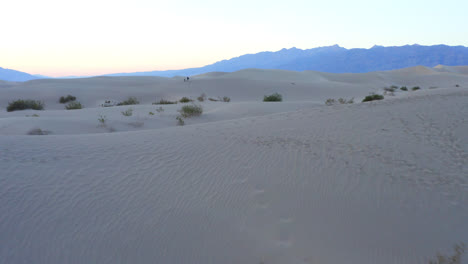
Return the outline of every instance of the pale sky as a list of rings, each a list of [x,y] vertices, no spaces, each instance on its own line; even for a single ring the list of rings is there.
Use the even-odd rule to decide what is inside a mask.
[[[71,75],[94,75],[110,73],[178,69],[202,66],[248,53],[271,51],[294,47],[306,49],[337,44],[346,48],[369,48],[374,45],[397,46],[408,44],[434,45],[439,44],[468,46],[468,0],[400,0],[388,1],[356,0],[352,1],[334,0],[315,1],[297,0],[280,1],[270,0],[236,0],[232,1],[212,0],[169,0],[165,1],[151,0],[0,0],[0,67],[55,77]]]

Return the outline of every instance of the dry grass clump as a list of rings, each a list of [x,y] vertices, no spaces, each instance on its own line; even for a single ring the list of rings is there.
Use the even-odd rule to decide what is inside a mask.
[[[453,255],[449,256],[438,254],[437,253],[436,260],[432,260],[428,263],[431,264],[462,264],[462,257],[465,252],[468,249],[463,242],[454,246],[454,251]]]
[[[176,118],[177,122],[177,125],[182,126],[186,123],[185,122],[184,120],[181,116],[177,116]]]
[[[354,98],[352,98],[348,100],[343,98],[339,98],[338,100],[332,99],[334,98],[330,98],[325,101],[325,104],[329,106],[332,105],[337,104],[335,103],[344,104],[353,104],[354,102]]]
[[[82,106],[80,102],[70,102],[69,104],[64,107],[68,110],[71,110],[82,109]]]
[[[202,93],[198,98],[197,96],[197,100],[201,102],[205,101],[206,97],[207,97],[205,93]]]
[[[123,114],[121,115],[128,116],[132,116],[133,112],[133,110],[134,109],[130,108],[126,110],[121,112]]]
[[[36,128],[31,130],[26,134],[29,135],[47,135],[51,133],[50,131],[39,129],[41,128]]]

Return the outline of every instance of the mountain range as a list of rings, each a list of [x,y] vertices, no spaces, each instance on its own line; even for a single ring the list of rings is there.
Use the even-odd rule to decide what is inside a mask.
[[[1,67],[0,68],[0,80],[16,82],[20,82],[27,81],[35,79],[43,78],[47,78],[44,76],[37,76],[33,75],[23,72],[10,69],[5,69]]]
[[[416,66],[433,67],[440,64],[450,66],[468,65],[468,47],[440,45],[424,46],[415,44],[411,45],[389,47],[375,46],[369,49],[347,49],[336,45],[302,50],[296,48],[284,49],[274,52],[262,52],[254,54],[247,54],[227,60],[223,60],[203,67],[178,70],[156,71],[108,74],[105,76],[161,76],[165,77],[182,76],[189,76],[211,72],[232,72],[248,68],[271,69],[279,69],[297,71],[311,70],[334,73],[357,73],[390,70]],[[17,81],[24,81],[38,78],[38,76],[0,68],[0,80]]]

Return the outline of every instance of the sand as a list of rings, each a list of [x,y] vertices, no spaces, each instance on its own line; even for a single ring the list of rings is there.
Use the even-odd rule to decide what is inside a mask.
[[[183,82],[183,78],[127,77],[104,77],[64,80],[36,80],[0,88],[0,263],[399,263],[425,263],[439,251],[445,252],[458,242],[467,242],[468,234],[468,76],[461,70],[453,71],[417,67],[394,71],[359,74],[335,74],[252,69],[231,73],[217,73],[191,77],[191,82]],[[186,126],[177,126],[175,118],[181,105],[163,105],[164,112],[157,113],[151,103],[162,98],[173,100],[185,96],[195,98],[203,92],[209,97],[230,96],[231,103],[203,101],[203,116],[186,119]],[[391,85],[421,86],[421,90],[414,92],[399,91],[379,102],[359,103],[369,92],[383,93],[383,87]],[[5,111],[6,103],[17,98],[44,100],[46,110]],[[57,98],[68,94],[76,95],[85,109],[65,111]],[[106,100],[122,100],[135,95],[142,103],[135,106],[99,107]],[[326,98],[355,98],[356,104],[325,106]],[[263,95],[278,92],[284,96],[284,103],[261,103]],[[35,127],[50,132],[47,136],[25,135]],[[101,115],[106,115],[106,127],[101,126],[96,119]],[[127,117],[120,113],[131,107],[134,115]]]

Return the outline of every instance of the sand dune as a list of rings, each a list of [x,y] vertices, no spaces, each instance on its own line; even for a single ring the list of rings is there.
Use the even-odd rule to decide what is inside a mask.
[[[0,89],[0,263],[345,263],[425,263],[438,252],[450,249],[453,244],[468,240],[468,107],[468,75],[415,68],[395,71],[358,74],[334,74],[261,70],[249,70],[233,73],[194,76],[189,83],[176,78],[130,77],[105,77],[70,80],[38,80]],[[161,98],[177,99],[183,96],[197,97],[202,91],[209,96],[230,96],[231,103],[204,101],[204,114],[188,120],[185,126],[176,126],[175,116],[181,105],[164,105],[165,112],[147,115],[157,107],[150,103]],[[391,85],[419,85],[422,89],[416,92],[399,91],[379,102],[356,103],[371,92],[383,93],[383,87]],[[5,112],[7,101],[26,97],[43,100],[47,110]],[[74,94],[86,108],[67,112],[58,101],[58,96]],[[134,95],[143,103],[135,106],[99,107],[105,99],[122,100]],[[356,104],[325,106],[324,99],[355,96]],[[278,92],[284,95],[284,103],[262,103],[263,94]],[[26,131],[35,127],[51,131],[48,136],[28,136]],[[107,116],[108,127],[98,127],[98,115]],[[125,117],[120,112],[130,107],[134,109],[133,117]]]

